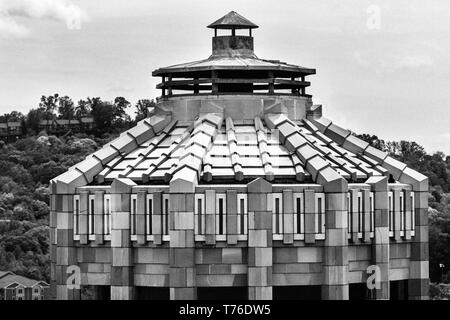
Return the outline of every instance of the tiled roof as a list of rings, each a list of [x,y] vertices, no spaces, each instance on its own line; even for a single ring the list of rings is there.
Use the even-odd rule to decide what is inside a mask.
[[[257,117],[252,120],[233,120],[218,113],[205,113],[197,121],[172,121],[170,115],[158,114],[142,121],[135,127],[125,132],[120,137],[52,181],[58,182],[59,188],[74,188],[88,184],[108,184],[117,178],[127,178],[139,184],[167,184],[180,178],[188,177],[192,180],[215,183],[249,181],[261,176],[269,181],[292,182],[300,183],[313,182],[325,185],[333,184],[337,187],[348,182],[364,182],[372,176],[390,176],[403,183],[414,184],[417,189],[425,188],[427,184],[426,177],[371,146],[325,118],[293,121],[283,114],[267,114],[262,118]],[[58,192],[69,192],[65,189]]]

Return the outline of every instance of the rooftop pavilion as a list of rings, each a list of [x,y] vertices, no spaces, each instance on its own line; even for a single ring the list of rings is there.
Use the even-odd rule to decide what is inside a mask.
[[[310,82],[304,80],[306,76],[315,74],[316,70],[286,63],[278,60],[270,60],[258,58],[254,52],[254,41],[251,30],[259,27],[232,10],[226,15],[208,26],[208,28],[214,29],[214,35],[212,39],[212,55],[207,59],[160,68],[153,72],[153,76],[162,77],[162,82],[157,85],[157,89],[161,89],[162,98],[184,95],[221,95],[244,94],[275,95],[302,96],[307,98],[306,87],[310,86]],[[248,35],[238,35],[236,30],[248,30]],[[218,35],[218,30],[232,31],[227,35]]]

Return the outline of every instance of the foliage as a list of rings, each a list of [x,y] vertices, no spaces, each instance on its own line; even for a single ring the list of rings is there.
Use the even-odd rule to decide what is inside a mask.
[[[101,146],[111,140],[114,136],[106,135],[103,139],[92,136],[80,135],[63,138],[45,135],[37,137],[29,137],[10,144],[3,144],[0,154],[0,270],[8,270],[27,277],[48,281],[50,276],[49,249],[49,211],[50,191],[48,187],[49,181],[56,176],[65,171],[71,166],[81,161],[89,154],[95,151]]]

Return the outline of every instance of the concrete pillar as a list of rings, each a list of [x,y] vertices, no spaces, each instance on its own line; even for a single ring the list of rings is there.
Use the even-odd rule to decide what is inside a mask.
[[[237,210],[238,201],[237,198],[237,190],[227,190],[226,205],[227,206],[226,211],[226,216],[227,226],[226,230],[227,236],[227,245],[233,245],[237,244],[238,240],[237,219],[238,219]]]
[[[379,300],[388,300],[390,292],[389,285],[389,245],[390,241],[389,236],[389,219],[388,196],[388,181],[387,177],[371,177],[365,182],[371,186],[371,190],[374,194],[374,212],[375,218],[374,233],[374,237],[372,245],[372,264],[377,266],[380,273],[380,279],[379,288],[373,289],[372,298]]]
[[[55,194],[51,196],[53,199],[51,203],[51,230],[54,232],[51,238],[52,248],[52,258],[54,265],[54,273],[53,278],[55,279],[56,293],[56,299],[61,300],[80,300],[80,291],[79,287],[72,288],[68,287],[67,279],[68,279],[67,269],[69,266],[77,264],[76,255],[76,249],[73,243],[73,195],[59,194]],[[81,285],[76,283],[73,285]]]
[[[247,184],[248,196],[248,277],[248,296],[249,300],[272,300],[272,266],[273,262],[272,255],[272,210],[269,210],[268,201],[272,201],[268,195],[272,192],[272,185],[261,177]]]
[[[134,296],[133,253],[130,235],[130,218],[131,196],[132,188],[135,184],[132,180],[124,178],[120,178],[114,180],[111,186],[111,203],[112,223],[111,246],[112,255],[111,274],[111,300],[133,300]]]
[[[170,285],[170,300],[191,300],[196,299],[196,282],[195,261],[194,216],[194,193],[190,192],[184,192],[180,193],[176,181],[171,184],[171,189],[169,205],[169,221],[170,247],[169,251],[170,275],[169,281]]]
[[[324,275],[324,283],[322,286],[322,299],[327,300],[349,300],[348,271],[348,250],[347,227],[347,208],[346,204],[347,198],[347,193],[337,189],[336,192],[325,192],[325,239],[323,271]]]
[[[408,300],[425,300],[429,299],[429,261],[428,232],[428,188],[422,188],[426,190],[416,191],[413,188],[414,194],[414,215],[415,232],[412,238],[411,248],[410,269],[410,277],[408,281]]]

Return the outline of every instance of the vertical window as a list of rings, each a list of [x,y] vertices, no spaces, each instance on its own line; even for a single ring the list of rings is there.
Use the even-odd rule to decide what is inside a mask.
[[[394,234],[393,229],[394,231],[394,205],[393,192],[388,192],[388,202],[389,208],[388,206],[389,218],[389,236],[391,236],[391,238]]]
[[[360,194],[358,192],[358,232],[361,233],[363,232],[363,217],[362,202],[362,198]]]
[[[194,204],[195,224],[194,229],[195,227],[195,234],[198,240],[199,241],[204,241],[203,237],[205,234],[205,195],[203,194],[196,194],[194,198],[195,203]]]
[[[163,210],[162,225],[163,235],[168,236],[169,234],[169,196],[170,195],[166,194],[164,195],[163,196]]]
[[[239,194],[237,195],[238,207],[237,205],[238,211],[238,218],[237,222],[238,232],[239,235],[244,236],[242,239],[245,239],[245,234],[246,236],[248,232],[247,223],[248,216],[247,201],[247,195],[245,194]]]
[[[294,239],[300,240],[304,239],[304,208],[303,197],[303,193],[294,193]]]
[[[89,195],[89,199],[88,218],[88,234],[90,235],[94,235],[95,233],[94,223],[95,207],[95,195]]]
[[[405,216],[405,208],[404,195],[402,190],[400,193],[400,200],[399,198],[400,204],[400,236],[404,236],[405,234],[405,225],[406,221]]]
[[[369,197],[370,209],[370,229],[371,235],[369,236],[373,237],[374,229],[375,225],[374,214],[374,194],[372,193],[371,192]]]
[[[282,203],[282,194],[280,193],[275,193],[274,192],[273,197],[272,216],[274,241],[275,240],[282,240],[283,232],[283,224]]]
[[[224,194],[216,194],[216,235],[217,233],[216,240],[217,240],[223,241],[221,240],[226,240],[225,236],[226,234],[226,195]]]
[[[132,236],[135,236],[136,234],[137,216],[137,196],[138,195],[134,194],[132,195],[131,196],[131,202],[130,221],[130,231]]]
[[[315,227],[316,231],[316,239],[324,239],[325,231],[325,197],[323,193],[316,193],[315,196],[316,203],[315,203],[316,225]]]
[[[111,196],[109,195],[105,195],[104,198],[104,235],[111,235],[112,226],[111,217]]]
[[[348,234],[348,238],[351,238],[351,234],[353,230],[353,218],[352,214],[353,208],[351,196],[351,193],[348,193],[347,196],[347,214]]]
[[[412,191],[410,195],[411,207],[411,236],[414,236],[415,234],[415,203],[414,196],[415,196],[413,192]]]
[[[80,197],[79,195],[75,195],[74,198],[74,205],[73,220],[73,224],[74,238],[78,238],[79,234],[79,225],[80,207]]]
[[[146,209],[146,214],[145,218],[146,224],[146,235],[152,235],[152,228],[153,208],[153,195],[147,195],[147,197],[146,202],[147,200]]]

